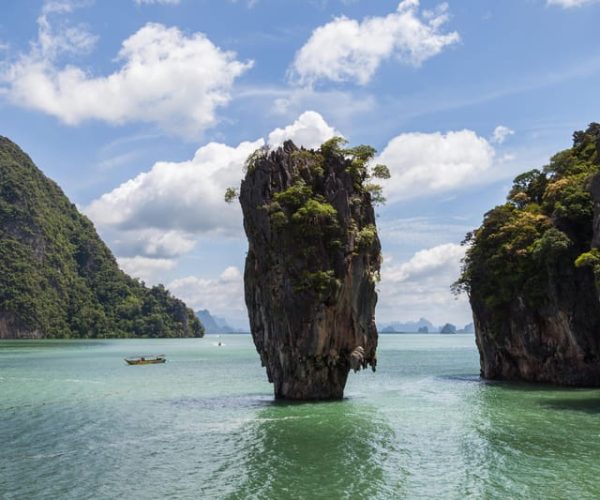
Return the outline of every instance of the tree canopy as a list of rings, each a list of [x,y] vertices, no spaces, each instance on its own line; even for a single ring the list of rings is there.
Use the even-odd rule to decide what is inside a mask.
[[[598,250],[591,248],[593,233],[593,201],[590,191],[591,180],[600,172],[600,125],[594,123],[585,131],[574,133],[573,147],[556,154],[542,170],[531,170],[516,177],[505,204],[498,206],[486,213],[481,227],[466,236],[465,242],[468,246],[461,276],[454,286],[454,290],[470,292],[475,288],[480,298],[488,305],[502,307],[518,296],[531,303],[544,301],[547,291],[547,280],[553,273],[568,272],[576,266],[592,266],[600,271]]]

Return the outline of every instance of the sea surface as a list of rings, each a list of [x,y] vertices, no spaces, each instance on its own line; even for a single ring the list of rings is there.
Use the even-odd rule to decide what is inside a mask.
[[[473,335],[381,335],[378,371],[350,375],[344,401],[329,403],[277,404],[249,335],[225,335],[186,340],[0,341],[0,499],[255,498],[259,499],[466,498],[600,498],[600,390],[570,390],[546,386],[480,382],[478,375],[478,358]],[[126,366],[123,357],[151,353],[167,355],[168,361],[165,365]]]

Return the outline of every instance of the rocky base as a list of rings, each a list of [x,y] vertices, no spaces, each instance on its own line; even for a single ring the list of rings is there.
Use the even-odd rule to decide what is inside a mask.
[[[546,295],[542,304],[532,303],[524,297],[517,296],[501,311],[490,308],[477,298],[477,294],[471,294],[471,303],[474,315],[477,345],[480,353],[481,376],[488,379],[511,380],[548,383],[569,386],[600,387],[600,310],[593,272],[588,268],[567,267],[567,263],[575,261],[575,252],[562,256],[565,272],[546,276]]]
[[[526,320],[521,309],[515,317],[520,319],[510,321],[505,331],[500,335],[476,317],[476,340],[480,355],[481,376],[486,379],[546,383],[567,386],[590,387],[600,387],[600,360],[598,356],[599,350],[592,340],[577,334],[569,320],[568,315],[560,311],[551,316],[544,314],[533,314]]]

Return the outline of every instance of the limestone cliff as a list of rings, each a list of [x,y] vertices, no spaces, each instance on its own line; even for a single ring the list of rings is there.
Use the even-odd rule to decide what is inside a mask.
[[[457,285],[468,292],[475,319],[476,339],[480,354],[481,373],[484,378],[533,381],[579,386],[600,386],[600,305],[598,289],[600,272],[600,125],[592,124],[585,132],[575,132],[573,147],[554,156],[543,171],[535,170],[522,174],[516,178],[506,204],[497,207],[486,214],[482,226],[466,238],[469,243],[462,276]]]
[[[203,336],[203,328],[193,312],[160,285],[149,289],[120,270],[113,255],[97,234],[92,223],[68,199],[56,183],[46,177],[17,145],[0,135],[0,338],[173,337]]]
[[[335,139],[326,143],[318,150],[299,149],[289,141],[275,151],[259,150],[248,161],[246,175],[241,187],[240,198],[249,245],[245,269],[245,298],[248,309],[252,336],[277,398],[304,400],[313,399],[341,399],[349,370],[376,366],[377,331],[374,320],[376,300],[375,284],[379,276],[380,260],[380,243],[376,231],[372,197],[378,197],[379,189],[364,183],[369,177],[367,166],[375,151],[365,146],[342,151],[339,140]]]

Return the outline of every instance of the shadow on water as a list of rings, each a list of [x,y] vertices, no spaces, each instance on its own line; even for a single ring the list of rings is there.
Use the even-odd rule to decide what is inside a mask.
[[[318,403],[302,403],[273,402],[268,406],[258,411],[252,425],[248,427],[244,441],[248,445],[240,452],[241,458],[238,464],[244,471],[244,481],[230,498],[336,498],[344,495],[350,498],[370,498],[378,496],[388,496],[392,493],[387,491],[385,466],[386,460],[394,451],[394,438],[392,430],[375,408],[350,400],[336,402]]]
[[[209,396],[200,398],[185,398],[167,401],[167,404],[183,409],[206,410],[210,411],[219,410],[255,410],[271,406],[274,404],[271,396],[259,394],[249,394],[246,395]]]
[[[440,375],[436,377],[439,380],[444,380],[458,382],[468,382],[480,384],[483,386],[495,387],[501,390],[520,391],[533,393],[537,392],[542,393],[547,392],[566,391],[574,393],[591,390],[588,388],[582,388],[572,387],[540,382],[536,383],[522,381],[500,380],[486,379],[477,374],[455,374],[451,375]]]
[[[435,377],[440,380],[445,380],[458,382],[487,383],[486,379],[482,379],[478,374],[457,374],[453,375],[443,375]]]
[[[539,402],[541,406],[547,409],[565,411],[576,411],[594,415],[596,414],[600,414],[600,397],[591,398],[590,397],[577,399],[571,398],[551,399],[543,400]]]

